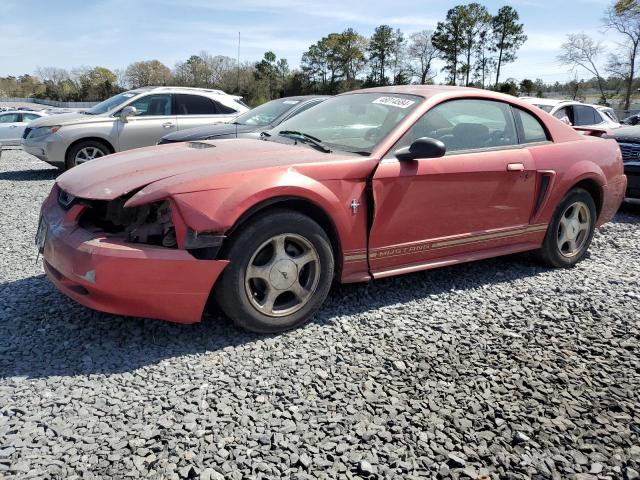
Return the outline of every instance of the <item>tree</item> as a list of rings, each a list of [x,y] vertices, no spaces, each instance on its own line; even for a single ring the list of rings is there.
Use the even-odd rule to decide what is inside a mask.
[[[413,68],[412,73],[418,77],[420,84],[432,83],[432,62],[437,58],[438,52],[432,41],[433,31],[429,30],[424,30],[419,32],[413,33],[410,37],[408,49],[408,56],[412,63]]]
[[[626,87],[624,98],[624,110],[628,110],[630,106],[630,101],[633,89],[633,84],[636,72],[636,59],[639,52],[638,48],[640,44],[640,6],[637,0],[618,0],[607,8],[603,22],[606,28],[618,31],[624,37],[625,42],[621,44],[621,50],[618,55],[611,54],[608,67],[609,72],[623,79]]]
[[[498,86],[500,75],[502,65],[515,61],[517,52],[527,39],[527,37],[523,32],[523,24],[519,23],[519,15],[515,9],[509,6],[503,6],[493,18],[491,24],[493,39],[492,51],[497,52],[496,74],[495,85]]]
[[[344,78],[347,84],[346,88],[353,88],[358,76],[364,68],[366,62],[365,53],[367,46],[367,39],[358,33],[353,28],[348,28],[339,35],[338,55],[339,61]]]
[[[372,79],[379,85],[384,85],[388,83],[388,79],[386,75],[386,70],[389,64],[393,64],[394,59],[394,55],[397,51],[399,40],[396,33],[389,25],[381,25],[376,28],[368,44],[369,59],[372,65]]]
[[[475,56],[474,79],[479,82],[483,88],[485,88],[486,82],[490,80],[491,72],[495,69],[496,63],[495,59],[489,56],[488,54],[491,50],[491,45],[492,37],[490,31],[485,30],[480,33],[475,49]]]
[[[595,41],[590,37],[583,33],[578,34],[571,34],[567,35],[567,41],[561,45],[562,53],[558,56],[558,60],[562,63],[569,66],[574,70],[578,68],[583,68],[596,77],[598,87],[600,91],[602,103],[606,103],[606,97],[604,89],[602,77],[597,66],[599,57],[604,53],[604,49],[601,43]]]
[[[357,78],[365,65],[365,52],[367,45],[367,40],[352,29],[348,29],[340,33],[331,33],[310,47],[303,55],[301,63],[302,72],[306,75],[309,83],[316,86],[316,89],[326,93],[336,93],[342,90],[352,88],[356,85]]]
[[[81,67],[74,72],[80,88],[78,94],[79,98],[84,100],[93,101],[102,100],[111,96],[118,91],[117,84],[117,76],[109,69],[102,67],[96,67],[92,68],[86,67]]]
[[[280,69],[286,68],[288,71],[288,63],[286,59],[282,59],[278,62],[275,54],[268,50],[261,61],[255,64],[255,79],[267,86],[266,87],[267,99],[271,99],[276,98],[279,89]]]
[[[144,86],[164,86],[171,82],[172,75],[170,69],[158,60],[149,60],[131,63],[127,68],[124,75],[127,83],[131,88],[138,88]]]
[[[531,96],[531,92],[534,90],[535,86],[534,82],[532,80],[528,79],[523,79],[520,83],[520,89],[521,91],[526,93],[527,96]]]
[[[515,79],[510,78],[503,82],[497,85],[496,90],[502,93],[505,93],[514,96],[518,96],[518,87],[516,83]]]
[[[461,38],[460,49],[462,52],[464,60],[461,65],[460,72],[465,75],[465,86],[470,85],[470,77],[472,69],[472,56],[477,50],[479,42],[486,37],[492,17],[484,6],[474,2],[462,7],[462,22],[461,26],[462,33]]]
[[[458,71],[458,59],[461,49],[461,44],[463,40],[463,34],[465,15],[465,10],[464,6],[456,6],[448,11],[445,20],[438,23],[434,34],[432,38],[432,42],[435,47],[440,53],[440,58],[445,62],[444,71],[448,72],[449,76],[449,83],[456,86]]]
[[[302,56],[301,65],[302,70],[307,76],[309,83],[316,85],[320,84],[321,88],[321,91],[324,91],[327,78],[327,58],[325,45],[320,42],[318,42],[310,47]]]

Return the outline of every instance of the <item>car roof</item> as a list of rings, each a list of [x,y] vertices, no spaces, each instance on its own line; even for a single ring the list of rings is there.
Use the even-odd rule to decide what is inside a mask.
[[[24,113],[40,115],[44,115],[44,113],[40,111],[32,110],[15,109],[13,110],[8,110],[0,111],[0,114],[20,113]]]
[[[544,105],[551,106],[557,106],[563,104],[580,104],[580,102],[572,100],[560,99],[554,99],[535,97],[530,97],[526,96],[524,97],[519,97],[520,99],[532,104]]]
[[[131,92],[141,93],[146,92],[152,91],[163,92],[198,92],[218,95],[233,96],[221,90],[217,89],[212,89],[192,87],[168,86],[146,86],[131,90]]]

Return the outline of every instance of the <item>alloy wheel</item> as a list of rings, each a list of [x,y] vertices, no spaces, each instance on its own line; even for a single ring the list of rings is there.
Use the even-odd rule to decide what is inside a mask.
[[[280,234],[273,237],[261,244],[252,256],[245,270],[245,291],[252,306],[261,313],[267,316],[276,318],[291,315],[305,306],[314,294],[320,278],[320,261],[318,253],[310,241],[302,236],[295,234]]]
[[[96,147],[84,147],[76,153],[75,158],[75,164],[79,165],[87,161],[104,156],[106,154],[102,150]]]
[[[566,208],[561,217],[558,226],[557,239],[557,243],[560,253],[566,257],[573,257],[579,254],[587,241],[591,227],[591,214],[589,208],[584,202],[579,201],[571,204]]]

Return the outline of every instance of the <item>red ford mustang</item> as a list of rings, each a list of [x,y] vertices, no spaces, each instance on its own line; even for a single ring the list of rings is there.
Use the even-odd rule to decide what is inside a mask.
[[[225,140],[176,144],[124,152],[83,164],[60,176],[43,206],[37,237],[47,275],[59,290],[82,304],[101,311],[187,323],[199,321],[210,295],[239,326],[258,332],[275,332],[293,328],[309,320],[325,299],[333,281],[356,282],[534,249],[546,264],[567,268],[584,258],[595,228],[611,219],[621,202],[627,183],[617,142],[581,133],[515,97],[480,90],[451,87],[405,86],[361,90],[334,97],[263,134],[261,140]]]

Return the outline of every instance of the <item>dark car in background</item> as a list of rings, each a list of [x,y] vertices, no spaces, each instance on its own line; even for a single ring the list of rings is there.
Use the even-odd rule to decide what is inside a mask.
[[[640,199],[640,125],[624,127],[612,131],[613,136],[617,141],[620,147],[622,153],[624,165],[624,171],[628,180],[628,184],[626,194],[626,198]]]
[[[243,138],[258,138],[261,132],[273,128],[288,119],[323,102],[329,96],[293,96],[270,101],[238,116],[232,123],[221,123],[175,132],[164,136],[158,143],[159,144],[216,139]]]

